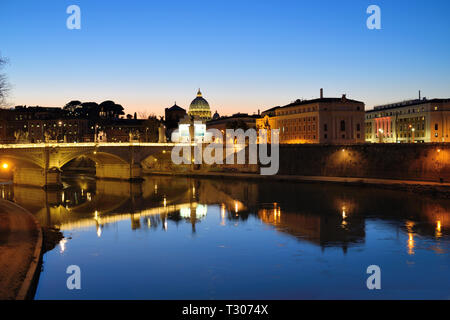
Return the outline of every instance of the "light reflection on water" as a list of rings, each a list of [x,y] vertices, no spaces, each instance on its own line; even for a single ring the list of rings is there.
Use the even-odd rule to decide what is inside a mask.
[[[204,180],[184,178],[150,177],[140,184],[114,181],[96,181],[88,177],[65,180],[66,188],[61,192],[45,192],[40,189],[0,185],[2,197],[13,200],[35,214],[41,224],[60,228],[66,237],[55,249],[45,254],[43,267],[36,295],[37,299],[263,299],[380,298],[449,298],[450,201],[427,198],[407,193],[376,189],[287,183],[261,183],[226,180]],[[72,264],[80,265],[82,272],[82,291],[66,290],[66,267]],[[382,272],[382,291],[371,291],[366,288],[366,268],[372,264],[380,265]]]

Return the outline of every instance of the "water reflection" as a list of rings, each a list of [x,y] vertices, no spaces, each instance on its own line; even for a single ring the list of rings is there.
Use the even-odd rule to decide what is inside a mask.
[[[0,188],[2,198],[14,201],[36,215],[42,225],[60,228],[66,237],[55,250],[47,252],[37,298],[72,298],[71,293],[58,289],[59,283],[65,283],[65,268],[76,259],[92,277],[85,288],[110,288],[102,291],[83,291],[83,298],[181,298],[263,299],[268,298],[372,298],[365,286],[366,267],[371,264],[381,264],[390,287],[398,291],[383,290],[379,297],[390,298],[448,298],[448,278],[450,238],[450,200],[428,198],[409,193],[369,188],[356,188],[331,185],[319,185],[160,177],[148,177],[141,183],[97,180],[87,177],[64,178],[64,191],[50,191],[2,184]],[[111,276],[118,282],[118,292],[107,286]],[[406,289],[411,283],[415,286],[408,294]],[[171,277],[175,280],[161,283],[162,279]],[[148,274],[159,274],[165,277],[147,277]]]
[[[218,181],[183,178],[173,179],[169,177],[147,177],[143,183],[130,183],[119,181],[97,180],[87,176],[74,178],[67,177],[64,181],[65,188],[61,191],[45,191],[40,189],[2,184],[0,188],[2,198],[12,200],[34,213],[42,225],[60,228],[63,231],[73,230],[95,226],[99,238],[105,226],[129,219],[132,230],[145,228],[151,230],[160,228],[168,230],[167,220],[178,222],[183,221],[192,224],[192,232],[196,233],[196,224],[202,221],[208,214],[208,205],[220,205],[220,225],[226,225],[228,221],[247,220],[250,214],[257,216],[263,223],[273,226],[279,231],[324,247],[341,247],[345,253],[349,246],[361,244],[365,242],[365,223],[367,219],[384,219],[394,223],[390,226],[407,234],[407,250],[410,255],[414,254],[414,236],[418,235],[439,240],[448,236],[450,204],[448,200],[436,200],[410,196],[406,202],[403,193],[379,190],[375,193],[369,189],[353,193],[351,188],[339,188],[335,186],[319,186],[245,183],[231,184]]]

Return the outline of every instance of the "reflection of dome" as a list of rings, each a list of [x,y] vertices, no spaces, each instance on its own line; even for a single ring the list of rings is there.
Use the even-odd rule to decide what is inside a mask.
[[[195,217],[196,219],[200,219],[204,218],[207,214],[207,205],[198,204],[195,208]],[[180,208],[180,217],[185,219],[189,219],[193,218],[192,216],[191,209],[189,206],[185,206]]]
[[[212,118],[214,120],[216,120],[220,118],[220,116],[217,111],[217,109]]]
[[[191,103],[190,105],[188,115],[193,116],[202,120],[210,120],[211,118],[211,114],[210,107],[208,103],[202,96],[200,89],[198,90],[197,96]]]

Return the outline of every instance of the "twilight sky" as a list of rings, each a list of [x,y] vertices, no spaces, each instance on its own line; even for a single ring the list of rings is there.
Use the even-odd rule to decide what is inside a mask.
[[[284,105],[298,98],[316,98],[322,86],[326,96],[340,96],[345,92],[349,98],[365,101],[367,110],[378,104],[417,97],[419,88],[427,98],[450,98],[450,0],[369,0],[318,0],[312,1],[290,0],[198,0],[160,1],[45,0],[40,1],[0,0],[0,54],[8,58],[10,63],[5,70],[13,87],[9,101],[13,105],[61,106],[71,100],[100,102],[109,98],[123,105],[128,113],[143,111],[160,115],[175,102],[186,109],[200,87],[212,110],[224,115],[240,112],[252,113],[278,105]],[[73,3],[81,7],[81,30],[66,29],[66,8]],[[366,28],[367,7],[372,4],[380,5],[382,30],[370,30]]]

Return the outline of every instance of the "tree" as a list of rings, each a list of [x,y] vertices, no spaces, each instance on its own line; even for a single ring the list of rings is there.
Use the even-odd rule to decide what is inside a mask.
[[[144,138],[146,142],[157,142],[159,134],[158,129],[161,124],[161,121],[157,119],[157,118],[154,114],[153,116],[149,116],[147,120],[144,122],[143,126],[145,131],[144,134]]]
[[[80,115],[82,118],[97,119],[99,116],[99,105],[95,102],[85,102],[81,104],[81,108]]]
[[[139,118],[142,119],[147,119],[149,116],[147,111],[139,111],[138,114]]]
[[[3,105],[3,104],[8,93],[10,88],[7,79],[6,75],[2,73],[0,73],[0,106]],[[4,58],[0,56],[0,70],[2,69],[7,62],[6,58]]]
[[[80,117],[82,115],[81,108],[82,103],[80,101],[76,100],[72,100],[63,107],[63,110],[67,112],[70,116],[76,117]]]
[[[99,105],[102,117],[109,118],[107,119],[113,118],[117,119],[120,115],[124,115],[124,109],[120,104],[116,104],[115,102],[110,100],[106,100]]]
[[[64,106],[63,109],[66,110],[73,111],[75,108],[80,107],[81,107],[82,103],[80,101],[76,100],[73,100],[71,101]]]

